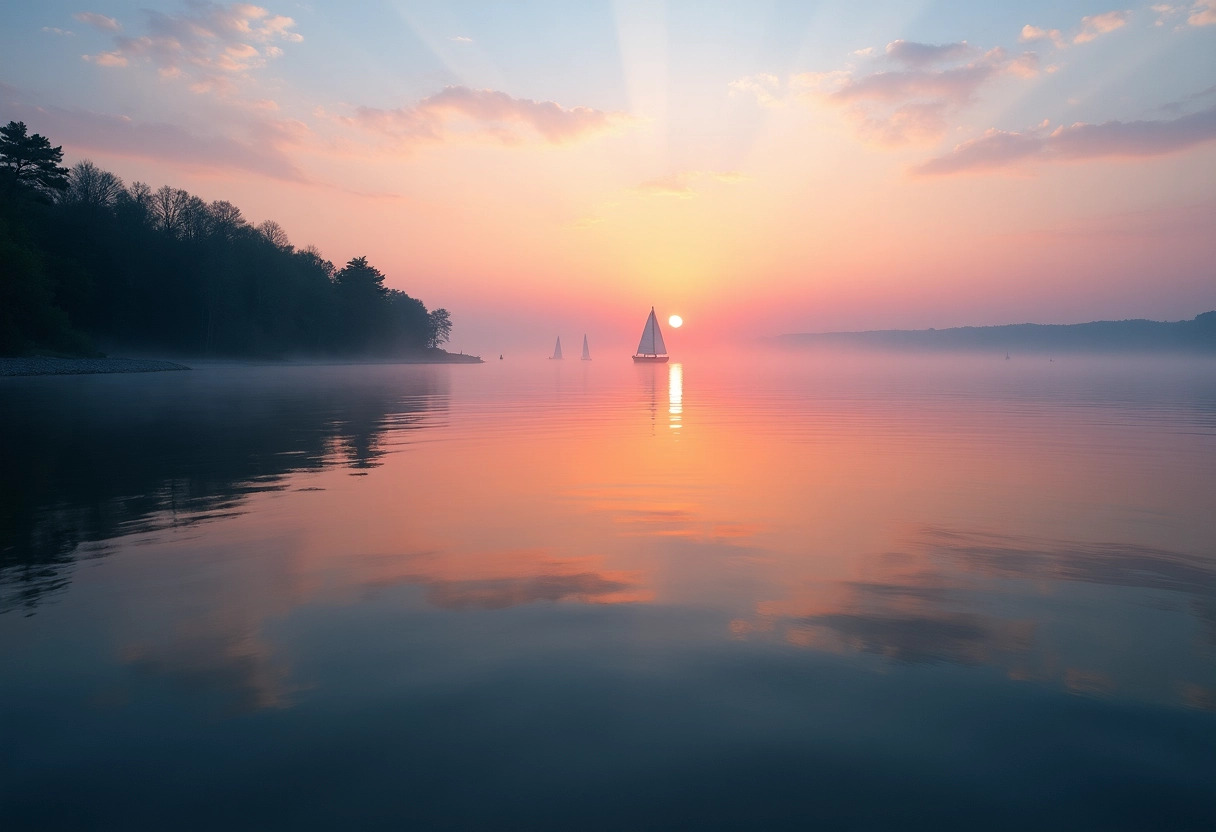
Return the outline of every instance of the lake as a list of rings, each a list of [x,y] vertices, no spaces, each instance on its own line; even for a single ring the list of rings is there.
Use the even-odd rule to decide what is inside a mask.
[[[0,379],[0,809],[5,830],[30,829],[1095,829],[1216,829],[1216,362],[1192,358],[813,355],[698,356],[660,366],[512,358],[479,366],[209,366],[182,373]]]

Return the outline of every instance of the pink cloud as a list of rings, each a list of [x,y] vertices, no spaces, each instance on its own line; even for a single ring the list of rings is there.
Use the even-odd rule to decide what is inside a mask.
[[[1200,0],[1191,7],[1187,20],[1188,24],[1192,26],[1203,26],[1216,25],[1216,0]]]
[[[187,78],[193,91],[229,94],[236,89],[231,77],[243,76],[284,54],[276,42],[299,42],[303,37],[292,30],[295,24],[291,17],[273,14],[261,7],[240,3],[225,6],[207,2],[190,4],[190,13],[175,16],[146,10],[146,33],[135,37],[115,36],[113,50],[84,58],[100,66],[119,67],[140,63],[150,64],[163,78]],[[92,14],[87,22],[112,31],[120,28],[116,20],[112,27],[100,25]]]
[[[944,68],[921,68],[874,73],[859,77],[849,75],[825,78],[830,91],[824,96],[828,102],[844,107],[864,137],[885,145],[896,145],[909,142],[935,140],[946,132],[950,116],[972,103],[981,87],[1002,76],[1030,77],[1038,73],[1037,55],[1027,52],[1010,59],[1003,49],[997,48],[966,64]],[[936,53],[932,60],[946,60],[943,53]],[[959,50],[951,50],[956,54],[964,54]]]
[[[964,41],[955,43],[935,45],[902,40],[890,42],[886,48],[886,56],[911,67],[923,67],[941,63],[956,61],[974,55],[977,50]]]
[[[1097,124],[1078,123],[1048,132],[1044,128],[1023,132],[990,130],[981,137],[961,144],[949,153],[930,160],[914,169],[914,173],[922,175],[938,175],[1006,168],[1025,161],[1079,160],[1115,157],[1133,158],[1157,156],[1178,152],[1203,143],[1216,141],[1216,106],[1171,120],[1113,121]]]
[[[948,131],[950,117],[974,102],[981,88],[1001,77],[1033,78],[1040,72],[1038,57],[1033,51],[1011,57],[1000,47],[982,53],[966,42],[935,45],[896,40],[886,47],[887,56],[907,68],[859,75],[850,69],[792,75],[784,84],[777,76],[763,74],[745,77],[730,83],[731,93],[752,95],[764,106],[778,107],[795,101],[824,103],[841,108],[863,138],[884,145],[935,141]]]
[[[886,46],[886,57],[904,65],[903,69],[856,74],[851,69],[792,75],[785,84],[776,76],[764,74],[745,77],[730,83],[731,94],[749,94],[764,106],[778,107],[794,101],[819,102],[842,108],[863,138],[884,145],[936,141],[947,131],[951,116],[971,104],[982,87],[1002,76],[1033,77],[1040,73],[1038,57],[1033,51],[1011,57],[1000,47],[982,53],[966,41],[938,45],[896,40]]]
[[[450,86],[410,107],[388,110],[360,106],[352,118],[342,120],[347,123],[402,139],[438,140],[461,133],[459,123],[472,123],[472,133],[510,143],[521,140],[520,129],[531,132],[552,143],[566,143],[609,128],[626,117],[620,113],[612,113],[585,107],[564,108],[554,102],[515,98],[503,92],[488,89],[476,90],[461,86]]]
[[[633,189],[638,194],[649,196],[662,196],[686,199],[695,197],[699,193],[693,184],[698,180],[708,180],[725,184],[736,184],[748,178],[736,171],[713,171],[691,170],[680,172],[645,182]]]
[[[781,81],[776,75],[761,73],[731,81],[729,87],[731,95],[742,94],[754,96],[760,104],[767,106],[778,106],[781,102]]]
[[[168,162],[194,169],[244,172],[286,181],[303,182],[308,180],[287,156],[287,148],[304,140],[306,128],[295,122],[257,118],[245,121],[241,127],[243,138],[236,138],[161,122],[140,122],[125,116],[108,115],[84,110],[37,106],[15,88],[0,83],[0,101],[11,118],[28,122],[33,130],[48,136],[56,145],[61,143],[72,153],[95,153]]]
[[[1126,24],[1130,13],[1126,11],[1111,11],[1104,13],[1082,18],[1080,32],[1074,36],[1073,42],[1079,44],[1091,41],[1103,34],[1106,34],[1122,27]]]
[[[942,99],[962,103],[970,99],[977,88],[997,71],[995,65],[978,63],[946,70],[920,70],[881,72],[855,79],[850,78],[831,94],[832,98],[840,102],[849,102],[865,100],[884,102],[900,101],[912,98]]]
[[[92,12],[78,12],[73,17],[77,20],[98,29],[102,31],[113,32],[119,31],[122,27],[116,19]]]
[[[1048,30],[1029,24],[1023,27],[1019,36],[1019,42],[1033,42],[1043,40],[1049,41],[1058,48],[1064,48],[1066,43],[1059,29],[1052,29]]]
[[[81,59],[94,63],[99,66],[108,67],[124,67],[128,65],[128,58],[119,52],[103,52],[95,55],[83,55]]]

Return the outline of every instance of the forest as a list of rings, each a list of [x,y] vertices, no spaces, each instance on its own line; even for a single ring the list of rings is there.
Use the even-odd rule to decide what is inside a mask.
[[[296,249],[276,221],[250,224],[232,202],[205,200],[168,184],[155,190],[143,182],[130,183],[86,160],[64,168],[61,149],[17,121],[0,128],[0,355],[100,355],[104,349],[188,357],[441,357],[452,326],[446,309],[428,310],[420,300],[385,285],[385,276],[360,255],[338,268],[312,246]]]

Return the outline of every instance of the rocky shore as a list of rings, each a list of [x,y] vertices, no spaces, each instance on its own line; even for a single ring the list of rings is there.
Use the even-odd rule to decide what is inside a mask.
[[[76,374],[152,372],[175,370],[189,370],[188,366],[168,361],[147,359],[24,357],[22,358],[0,358],[0,377],[7,376],[63,375]]]

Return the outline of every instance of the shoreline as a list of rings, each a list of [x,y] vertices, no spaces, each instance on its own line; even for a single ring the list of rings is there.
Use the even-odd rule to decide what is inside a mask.
[[[39,356],[29,357],[0,357],[0,377],[26,377],[60,375],[79,375],[181,371],[221,366],[294,366],[414,364],[436,365],[485,363],[479,357],[460,354],[448,354],[436,360],[420,357],[352,359],[281,360],[233,359],[201,358],[196,360],[186,359],[190,364],[160,359],[138,358],[72,358]]]
[[[117,358],[71,358],[49,357],[9,357],[0,359],[0,377],[20,377],[54,375],[74,375],[120,373],[135,373],[191,370],[189,366],[165,360]]]

